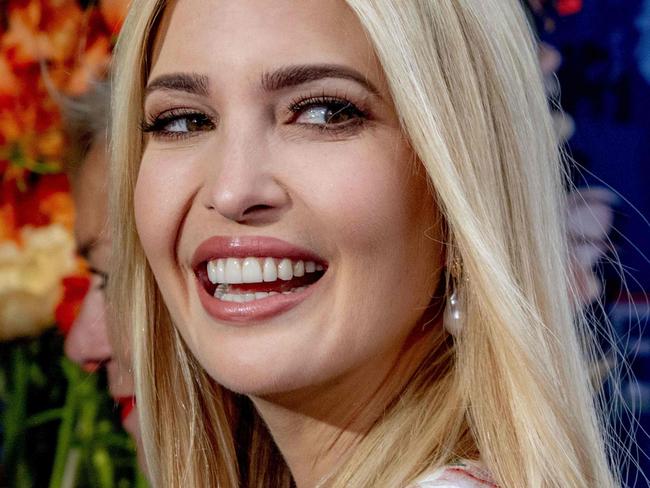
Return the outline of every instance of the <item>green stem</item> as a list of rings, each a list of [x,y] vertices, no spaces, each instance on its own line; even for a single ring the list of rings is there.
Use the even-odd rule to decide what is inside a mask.
[[[133,441],[127,438],[121,433],[108,433],[102,435],[97,439],[101,444],[106,446],[110,448],[118,449],[127,453],[133,453],[134,449],[133,445]]]
[[[35,414],[28,418],[26,422],[26,428],[31,428],[35,427],[40,426],[51,421],[60,420],[63,414],[63,408],[55,408],[46,411]]]
[[[96,472],[98,483],[101,488],[112,488],[115,486],[114,479],[114,466],[109,455],[107,450],[102,447],[95,450],[92,457],[92,462]]]
[[[9,480],[18,475],[17,471],[23,464],[25,445],[25,439],[24,435],[27,404],[27,398],[29,378],[27,360],[23,345],[16,347],[12,354],[13,390],[9,392],[4,414],[4,459],[3,463],[9,470]]]
[[[55,458],[49,488],[61,488],[64,478],[69,479],[69,470],[66,474],[66,468],[69,452],[72,444],[78,400],[79,400],[77,390],[78,378],[74,366],[64,360],[63,363],[63,368],[68,381],[68,389],[66,393],[66,398],[64,406],[62,410],[62,419],[58,434]]]

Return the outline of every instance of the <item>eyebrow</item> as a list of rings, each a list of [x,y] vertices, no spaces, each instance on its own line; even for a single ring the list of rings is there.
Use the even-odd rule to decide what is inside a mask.
[[[333,64],[315,64],[311,65],[293,65],[284,67],[274,71],[262,74],[261,83],[264,90],[269,91],[276,91],[295,86],[326,78],[339,78],[351,80],[360,84],[375,95],[379,95],[378,89],[364,76],[355,70],[345,66]]]
[[[146,85],[145,92],[145,96],[156,90],[168,90],[181,91],[205,97],[209,96],[209,85],[207,76],[195,73],[171,73],[158,76]]]
[[[379,91],[367,78],[355,70],[345,66],[333,64],[315,64],[311,65],[292,65],[280,68],[274,71],[263,73],[261,77],[261,86],[266,91],[276,91],[327,78],[340,78],[354,81],[363,86],[374,95],[380,96]],[[165,90],[180,91],[205,97],[209,96],[209,80],[207,76],[195,73],[171,73],[158,76],[145,87],[145,97],[155,90]]]

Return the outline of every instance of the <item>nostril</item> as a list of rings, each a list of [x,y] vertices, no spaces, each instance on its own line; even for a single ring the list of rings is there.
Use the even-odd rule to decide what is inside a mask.
[[[250,207],[246,209],[242,215],[245,216],[250,216],[250,214],[253,214],[267,210],[272,209],[273,207],[269,205],[259,204],[260,205],[255,205]]]

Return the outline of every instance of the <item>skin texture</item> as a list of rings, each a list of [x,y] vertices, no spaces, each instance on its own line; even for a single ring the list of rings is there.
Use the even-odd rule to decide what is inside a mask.
[[[170,89],[151,90],[144,102],[145,122],[157,127],[148,134],[135,192],[135,215],[141,242],[176,327],[199,362],[218,383],[252,398],[292,470],[298,486],[311,486],[335,467],[392,398],[427,351],[427,329],[421,322],[437,284],[443,259],[438,214],[422,173],[402,133],[377,59],[353,13],[341,1],[245,1],[181,0],[167,10],[157,37],[149,83],[163,75],[189,72],[206,77],[208,94],[192,94]],[[191,262],[195,249],[211,236],[266,236],[279,238],[312,251],[330,265],[317,290],[295,308],[262,322],[236,325],[215,321],[201,306]],[[356,70],[378,93],[351,79],[331,77],[279,90],[264,90],[260,81],[263,75],[287,66],[324,63]],[[289,109],[299,101],[323,95],[347,100],[368,114],[359,125],[355,114],[342,123],[334,118],[328,126],[307,124],[310,115],[318,119],[319,102],[295,114]],[[208,123],[188,120],[187,111],[200,114]],[[175,118],[162,124],[155,122],[172,114]],[[179,138],[159,131],[181,131]]]
[[[107,175],[106,146],[100,143],[94,143],[91,147],[83,163],[71,177],[72,193],[76,208],[75,229],[75,237],[78,248],[92,269],[91,286],[85,297],[79,312],[65,340],[65,352],[68,357],[89,372],[93,372],[102,367],[106,367],[110,394],[115,399],[134,396],[134,387],[131,375],[122,365],[124,361],[118,361],[110,341],[106,315],[105,278],[108,268],[111,241],[105,230],[107,214],[107,191],[106,187]],[[144,467],[136,406],[123,421],[124,428],[137,443],[140,467]]]

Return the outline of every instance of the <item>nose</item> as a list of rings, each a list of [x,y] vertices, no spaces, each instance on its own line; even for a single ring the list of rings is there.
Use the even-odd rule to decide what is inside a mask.
[[[82,304],[78,315],[66,337],[64,346],[65,354],[73,361],[89,371],[94,371],[103,363],[111,359],[112,349],[108,337],[106,319],[105,300],[103,291],[94,285],[86,295]]]
[[[252,225],[262,225],[276,221],[291,207],[291,200],[288,190],[280,181],[276,165],[273,160],[272,151],[265,143],[254,143],[256,136],[249,131],[245,135],[242,130],[239,134],[225,135],[221,139],[219,147],[215,153],[217,160],[212,159],[211,172],[206,189],[206,207],[210,210],[215,211],[227,219],[241,224]]]

